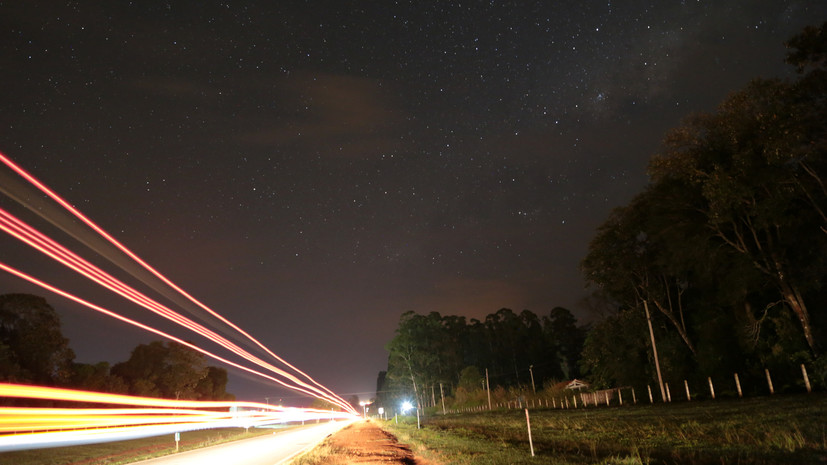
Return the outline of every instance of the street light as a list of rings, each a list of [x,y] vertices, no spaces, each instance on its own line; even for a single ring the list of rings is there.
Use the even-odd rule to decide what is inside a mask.
[[[362,401],[361,400],[360,405],[363,406],[363,416],[366,420],[366,406],[371,404],[373,402]]]
[[[420,418],[419,409],[415,407],[414,406],[410,401],[404,401],[401,407],[402,409],[403,414],[408,412],[410,410],[415,408],[416,409],[417,417],[417,428],[420,429]]]

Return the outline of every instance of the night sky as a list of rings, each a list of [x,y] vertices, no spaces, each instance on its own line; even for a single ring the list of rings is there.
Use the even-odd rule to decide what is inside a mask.
[[[635,1],[461,2],[453,1],[73,2],[0,0],[0,151],[31,172],[180,286],[257,337],[269,347],[343,396],[371,397],[400,313],[410,310],[481,318],[503,307],[545,315],[555,306],[567,307],[583,320],[590,318],[578,266],[598,225],[646,185],[646,164],[667,131],[692,112],[711,111],[727,95],[756,77],[791,76],[782,43],[807,25],[820,25],[827,17],[827,1]],[[157,338],[94,313],[2,274],[0,291],[43,294],[58,311],[79,362],[124,361],[134,346]],[[0,259],[53,282],[81,289],[86,298],[141,315],[107,293],[82,284],[20,243],[2,237]],[[282,391],[233,375],[228,389],[244,399],[261,401]],[[0,206],[12,210],[14,202],[3,197]]]

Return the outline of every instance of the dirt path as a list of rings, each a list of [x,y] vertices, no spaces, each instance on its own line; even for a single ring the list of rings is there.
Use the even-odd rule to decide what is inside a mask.
[[[399,443],[395,437],[379,428],[375,423],[368,421],[356,423],[334,434],[327,442],[338,452],[330,457],[324,463],[337,464],[341,463],[356,464],[377,464],[390,465],[394,464],[413,465],[434,465],[433,463],[415,456],[408,446]]]

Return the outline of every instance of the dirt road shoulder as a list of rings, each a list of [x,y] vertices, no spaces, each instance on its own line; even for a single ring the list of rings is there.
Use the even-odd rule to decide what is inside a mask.
[[[320,446],[293,461],[292,465],[330,465],[351,463],[368,464],[435,465],[435,464],[415,455],[407,445],[399,443],[395,436],[381,429],[376,423],[369,421],[360,421],[345,428],[326,439]]]

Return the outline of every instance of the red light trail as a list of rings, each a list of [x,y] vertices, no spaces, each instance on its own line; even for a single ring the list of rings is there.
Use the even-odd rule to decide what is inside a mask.
[[[0,228],[9,234],[100,285],[145,308],[195,332],[248,360],[260,366],[284,377],[305,388],[317,393],[313,394],[303,389],[301,391],[324,399],[338,404],[337,399],[318,389],[303,382],[289,373],[259,359],[216,333],[152,300],[69,251],[43,234],[27,225],[0,208]],[[54,286],[46,286],[41,282],[0,263],[3,269],[42,287],[54,291]],[[65,292],[64,296],[88,306],[90,306]],[[213,354],[204,352],[214,358],[218,358]],[[134,319],[128,321],[133,324]]]
[[[122,252],[167,285],[196,305],[221,321],[253,343],[275,359],[305,378],[312,383],[332,396],[338,399],[336,403],[347,409],[352,409],[349,404],[305,373],[278,356],[263,344],[239,327],[196,299],[152,267],[96,224],[84,215],[65,200],[32,175],[23,169],[0,151],[0,160],[12,170],[81,221]],[[40,215],[44,214],[36,209],[31,209]],[[25,204],[23,200],[15,198],[19,202]]]
[[[1,262],[0,269],[95,311],[184,345],[222,363],[310,396],[325,400],[340,407],[351,415],[359,415],[351,405],[303,372],[280,357],[246,332],[190,295],[141,259],[50,189],[0,152],[0,161],[51,199],[160,281],[259,348],[292,372],[280,368],[259,358],[205,326],[152,299],[104,271],[5,210],[0,209],[0,227],[3,231],[88,279],[147,310],[197,334],[220,346],[246,361],[274,374],[273,376],[224,357],[151,326],[99,306]],[[79,420],[74,413],[79,409],[53,409],[49,410],[25,409],[12,410],[5,408],[0,411],[0,432],[8,432],[17,427],[27,431],[42,429],[53,429],[58,425],[70,425]],[[152,399],[156,410],[133,410],[126,412],[109,409],[94,409],[83,412],[88,421],[102,421],[110,428],[127,416],[137,422],[117,427],[139,428],[139,422],[153,422],[172,412],[157,409],[159,399]],[[55,218],[54,208],[45,209],[7,186],[2,192],[76,238],[80,235],[68,230],[65,222]],[[89,242],[79,240],[154,289],[159,289],[122,265]],[[49,395],[69,395],[67,390],[52,390]],[[32,397],[35,388],[28,386],[24,397]],[[11,385],[0,385],[0,395],[9,390]],[[185,412],[176,410],[175,414],[180,421]],[[0,451],[4,447],[0,436]],[[67,397],[55,397],[66,401]]]
[[[275,382],[287,388],[301,392],[310,396],[321,398],[321,397],[303,389],[288,384],[281,380],[228,360],[189,342],[147,325],[141,323],[91,303],[60,289],[59,289],[0,262],[0,269],[28,281],[65,298],[76,302],[89,308],[104,314],[158,335],[188,347],[214,359],[226,364],[261,377]],[[332,402],[340,406],[342,405],[337,402]]]

